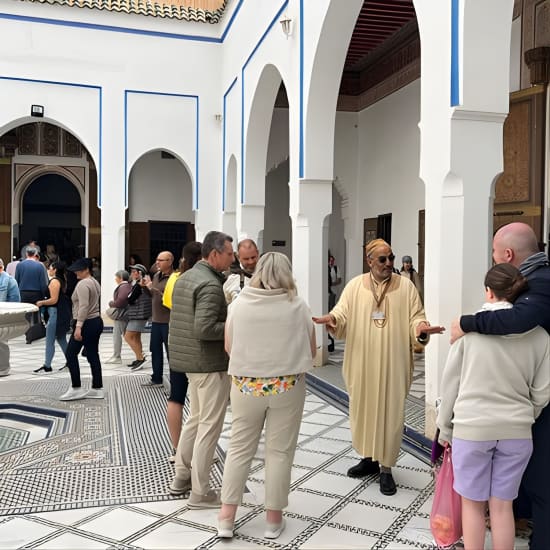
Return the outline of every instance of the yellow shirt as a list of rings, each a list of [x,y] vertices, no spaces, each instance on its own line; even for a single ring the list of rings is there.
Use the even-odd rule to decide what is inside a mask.
[[[176,271],[171,274],[167,282],[164,290],[163,297],[162,301],[163,305],[169,309],[172,309],[172,297],[174,286],[176,281],[181,273]]]

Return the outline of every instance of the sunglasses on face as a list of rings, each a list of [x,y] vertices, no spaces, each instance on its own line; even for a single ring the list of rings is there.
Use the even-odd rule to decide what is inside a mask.
[[[395,254],[391,254],[387,256],[384,255],[377,258],[374,258],[381,264],[385,264],[388,260],[391,262],[393,262],[395,258]]]

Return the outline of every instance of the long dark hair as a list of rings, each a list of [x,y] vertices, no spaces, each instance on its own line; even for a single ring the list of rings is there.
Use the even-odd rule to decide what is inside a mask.
[[[57,260],[59,261],[52,261],[49,266],[50,267],[56,269],[55,277],[60,280],[61,288],[62,292],[66,293],[67,285],[67,267],[65,262]]]

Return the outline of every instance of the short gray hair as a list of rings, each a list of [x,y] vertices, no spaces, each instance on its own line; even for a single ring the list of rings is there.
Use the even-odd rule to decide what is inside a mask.
[[[120,270],[115,273],[115,277],[122,279],[124,281],[129,281],[129,275],[128,271],[124,270]]]
[[[278,252],[267,252],[259,260],[254,273],[250,281],[249,285],[254,288],[275,289],[281,289],[285,290],[290,300],[296,296],[297,292],[295,281],[293,276],[291,263],[286,255]]]
[[[38,254],[38,250],[36,247],[32,246],[27,246],[26,251],[26,256],[35,256]]]
[[[214,249],[220,253],[224,252],[226,242],[233,243],[233,238],[225,233],[217,231],[211,231],[206,234],[203,240],[201,250],[202,258],[206,259]]]

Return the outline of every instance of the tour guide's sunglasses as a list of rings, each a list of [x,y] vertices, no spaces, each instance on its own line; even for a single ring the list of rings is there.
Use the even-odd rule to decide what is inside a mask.
[[[395,258],[395,254],[391,254],[387,256],[384,255],[380,256],[377,258],[375,259],[381,264],[385,264],[388,259],[391,262],[393,262]]]

